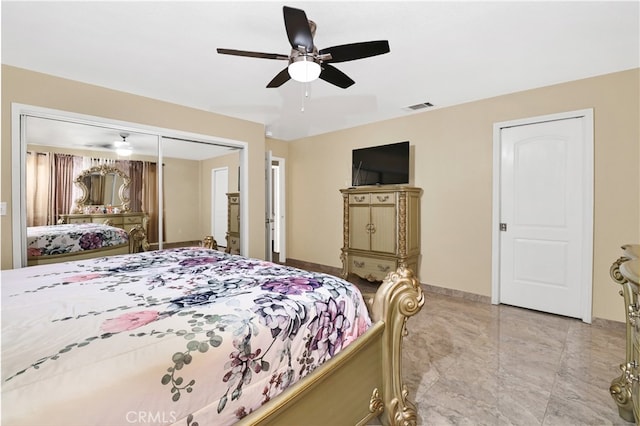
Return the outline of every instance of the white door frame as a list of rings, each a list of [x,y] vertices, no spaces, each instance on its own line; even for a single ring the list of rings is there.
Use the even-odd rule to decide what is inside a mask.
[[[269,261],[273,260],[272,242],[273,238],[272,225],[273,224],[272,213],[273,188],[272,183],[272,152],[268,149],[265,153],[265,260]]]
[[[565,119],[584,118],[585,142],[583,163],[584,199],[583,211],[584,217],[583,228],[584,242],[582,254],[582,268],[581,272],[583,287],[581,302],[582,320],[587,323],[591,323],[592,314],[593,272],[593,239],[594,155],[593,109],[580,110],[502,122],[494,123],[493,130],[493,191],[492,234],[492,289],[491,304],[499,304],[500,298],[500,216],[501,196],[500,191],[501,173],[501,129],[511,127]]]
[[[278,207],[274,210],[280,215],[274,219],[277,224],[276,228],[278,232],[275,233],[273,237],[278,240],[279,254],[279,258],[280,262],[286,262],[286,198],[285,200],[286,192],[286,176],[285,159],[280,157],[272,157],[272,160],[278,162],[278,185],[275,189],[277,192]]]
[[[211,219],[210,217],[211,225],[211,234],[218,243],[221,241],[225,241],[225,247],[227,243],[226,240],[216,239],[216,224],[221,218],[217,215],[218,200],[222,199],[224,208],[223,218],[224,227],[227,228],[228,219],[226,216],[227,211],[226,194],[229,192],[228,187],[228,167],[211,168]],[[221,197],[217,190],[217,184],[218,176],[222,173],[224,174],[225,188]]]

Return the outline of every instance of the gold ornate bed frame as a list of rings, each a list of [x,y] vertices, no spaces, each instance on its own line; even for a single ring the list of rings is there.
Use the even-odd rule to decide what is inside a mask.
[[[621,247],[624,254],[613,263],[610,268],[610,275],[614,282],[620,284],[623,288],[618,292],[624,299],[626,323],[626,340],[625,361],[620,365],[621,375],[613,379],[609,388],[611,395],[618,406],[619,416],[628,422],[635,422],[636,425],[640,425],[640,407],[638,403],[640,387],[637,385],[640,380],[638,373],[638,360],[640,356],[640,346],[637,342],[640,328],[638,323],[640,316],[640,307],[638,301],[638,291],[637,272],[635,280],[621,271],[621,266],[636,259],[640,256],[640,245],[627,244]],[[635,394],[635,405],[634,402],[634,392]]]
[[[114,246],[76,252],[66,253],[57,255],[35,256],[29,256],[27,259],[27,266],[32,266],[56,263],[94,258],[98,257],[134,253],[148,250],[149,246],[146,239],[146,233],[144,229],[141,225],[136,225],[128,232],[130,240],[126,243]]]
[[[410,269],[400,266],[397,271],[389,273],[373,297],[368,302],[372,324],[371,328],[339,354],[257,410],[239,421],[236,425],[303,425],[307,426],[346,425],[365,425],[377,417],[385,425],[398,425],[409,426],[417,424],[416,408],[408,399],[408,392],[402,380],[402,349],[403,337],[407,334],[406,323],[408,318],[418,313],[424,304],[424,294],[418,280]],[[203,247],[214,248],[214,239],[204,239]]]

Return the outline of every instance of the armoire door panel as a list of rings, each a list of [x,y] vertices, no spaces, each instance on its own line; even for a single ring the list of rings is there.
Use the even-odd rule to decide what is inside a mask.
[[[397,245],[396,246],[397,236],[396,210],[395,205],[371,205],[371,245],[370,250],[378,252],[392,253],[396,253]]]
[[[369,230],[370,226],[370,210],[368,205],[358,205],[349,207],[349,226],[351,231],[349,245],[351,249],[366,250],[370,250],[370,234]]]

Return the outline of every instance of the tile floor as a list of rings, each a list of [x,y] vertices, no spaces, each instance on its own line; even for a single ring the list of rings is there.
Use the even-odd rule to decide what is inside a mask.
[[[468,425],[504,426],[509,425],[536,426],[600,426],[611,425],[634,426],[619,416],[617,407],[609,392],[610,382],[621,374],[619,366],[625,359],[625,324],[608,321],[606,325],[588,325],[579,320],[505,305],[492,305],[486,301],[446,294],[425,288],[425,304],[422,310],[408,321],[403,356],[404,382],[409,390],[409,399],[417,405],[419,425],[431,426]],[[374,293],[378,286],[351,275],[349,280],[358,285],[364,294]],[[298,261],[293,266],[339,275],[339,270]]]
[[[418,424],[426,425],[633,425],[619,417],[617,407],[608,391],[611,380],[620,375],[619,364],[625,360],[625,325],[601,326],[588,325],[579,320],[508,306],[469,301],[459,297],[427,292],[425,304],[421,312],[408,321],[408,335],[405,339],[403,359],[404,380],[409,390],[409,397],[418,406]]]

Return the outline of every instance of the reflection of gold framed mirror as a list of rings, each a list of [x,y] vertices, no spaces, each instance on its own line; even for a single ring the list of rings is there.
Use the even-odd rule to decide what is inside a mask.
[[[129,176],[116,168],[108,165],[101,165],[92,167],[82,172],[75,178],[74,183],[80,188],[80,196],[75,202],[75,208],[74,213],[83,213],[86,208],[90,208],[94,206],[111,206],[118,209],[123,212],[129,211],[129,188],[131,181]]]

